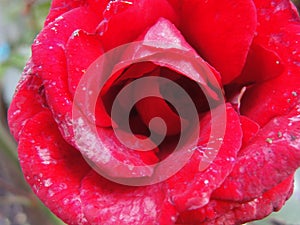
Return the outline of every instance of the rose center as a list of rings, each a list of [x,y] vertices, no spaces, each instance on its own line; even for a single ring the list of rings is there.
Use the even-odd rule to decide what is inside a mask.
[[[208,101],[199,84],[184,75],[165,67],[158,66],[153,63],[144,62],[134,64],[123,70],[113,82],[107,82],[107,84],[100,93],[97,106],[102,102],[106,113],[111,117],[112,122],[111,127],[134,135],[140,137],[149,138],[158,145],[159,152],[157,152],[158,158],[163,158],[171,153],[173,148],[177,145],[180,136],[189,136],[188,133],[192,131],[196,120],[199,120],[199,114],[203,113],[209,110],[209,106]],[[100,120],[102,116],[97,116],[97,108],[96,110],[96,119]],[[130,130],[126,129],[129,122]],[[113,109],[117,112],[112,115]],[[142,82],[146,77],[148,81]],[[138,85],[133,82],[140,81]],[[197,110],[196,115],[193,109]]]

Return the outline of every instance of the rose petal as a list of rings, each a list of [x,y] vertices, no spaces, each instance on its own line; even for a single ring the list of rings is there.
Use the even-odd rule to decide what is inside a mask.
[[[282,115],[286,115],[290,110],[294,108],[299,100],[300,86],[300,82],[297,70],[291,70],[287,71],[277,78],[260,84],[255,85],[251,87],[245,92],[241,102],[241,114],[246,116],[250,118],[256,122],[261,126],[263,126],[267,123],[273,118]]]
[[[46,19],[45,24],[45,26],[52,22],[58,17],[67,12],[73,10],[71,9],[77,8],[84,5],[86,2],[86,0],[53,0],[51,4],[50,12]]]
[[[113,84],[115,85],[122,82],[122,81],[126,81],[128,79],[133,79],[138,78],[146,74],[152,72],[155,68],[159,67],[158,66],[151,62],[142,62],[140,63],[136,63],[132,65],[131,64],[128,68],[124,68],[111,75],[111,76],[105,83],[101,91],[101,95],[105,95],[109,90]]]
[[[253,0],[254,4],[256,5],[257,11],[257,15],[259,20],[258,29],[258,34],[259,36],[269,34],[273,32],[271,31],[278,30],[278,25],[288,24],[294,21],[294,22],[299,21],[299,17],[297,12],[292,2],[288,0]]]
[[[232,172],[226,179],[220,188],[214,192],[214,198],[225,200],[238,201],[248,201],[257,197],[262,193],[272,188],[292,174],[300,165],[300,132],[299,128],[300,116],[300,111],[299,107],[286,116],[275,118],[262,128],[255,138],[252,139],[248,146],[246,146],[239,158]],[[272,176],[266,176],[266,174],[272,174]]]
[[[88,224],[81,207],[80,191],[81,181],[90,169],[78,151],[67,144],[62,138],[53,119],[51,114],[48,110],[44,110],[29,120],[24,128],[20,139],[18,148],[20,161],[25,178],[39,198],[58,216],[64,220],[67,224]]]
[[[243,142],[241,150],[242,149],[243,151],[243,147],[247,145],[252,138],[256,136],[260,129],[260,126],[255,122],[247,117],[243,116],[240,116],[241,126],[241,127],[243,131]]]
[[[67,64],[68,76],[69,92],[74,96],[75,91],[80,80],[82,76],[85,72],[88,67],[99,57],[103,54],[102,45],[98,37],[94,35],[89,34],[81,30],[77,30],[77,32],[74,32],[69,39],[67,43],[65,53],[66,51]]]
[[[292,192],[293,186],[293,176],[291,176],[270,190],[266,192],[261,196],[249,202],[241,203],[221,201],[212,199],[205,207],[196,210],[186,211],[180,214],[179,218],[176,224],[201,224],[205,225],[216,224],[241,224],[253,220],[260,219],[265,217],[275,210],[279,210],[290,196]]]
[[[44,90],[43,86],[42,81],[36,74],[36,68],[30,60],[27,64],[18,85],[17,90],[15,94],[9,109],[8,112],[8,122],[11,132],[17,141],[19,140],[20,133],[27,122],[31,117],[48,107],[44,97]]]
[[[118,1],[111,7],[109,12],[107,12],[106,21],[103,22],[103,26],[102,31],[98,32],[103,32],[102,39],[105,50],[109,50],[120,45],[129,43],[137,39],[148,27],[153,26],[156,21],[161,17],[163,17],[175,23],[177,17],[175,13],[172,8],[166,0],[133,0],[131,1]],[[142,9],[147,9],[146,11]]]
[[[201,132],[199,138],[198,148],[194,153],[189,163],[184,166],[179,172],[167,181],[169,185],[171,199],[177,210],[182,211],[200,208],[208,203],[212,192],[219,187],[226,177],[231,171],[235,163],[237,154],[241,145],[242,132],[240,127],[240,123],[238,115],[230,105],[227,105],[227,117],[226,119],[227,123],[219,126],[226,126],[225,135],[217,156],[207,169],[202,172],[199,167],[208,150],[204,149],[210,135],[211,123],[209,116],[201,120]]]
[[[280,75],[281,75],[284,70],[284,66],[279,62],[281,61],[276,52],[269,50],[262,46],[254,43],[251,47],[249,51],[246,63],[241,75],[235,80],[232,82],[246,85],[247,84],[259,83],[260,82],[267,81]]]
[[[93,32],[99,22],[100,18],[95,14],[82,7],[80,7],[64,14],[63,15],[63,19],[56,20],[55,23],[51,23],[43,29],[36,39],[32,47],[33,54],[32,59],[34,63],[38,68],[38,72],[42,79],[45,86],[46,94],[48,103],[56,121],[59,125],[60,130],[65,138],[69,143],[73,142],[73,129],[67,125],[71,123],[72,101],[72,97],[70,94],[67,80],[68,78],[65,51],[66,44],[72,33],[79,29],[82,29],[87,32]]]
[[[299,18],[292,7],[290,1],[285,0],[283,1],[264,1],[256,0],[255,3],[258,9],[258,17],[259,25],[257,29],[258,33],[255,42],[266,48],[276,52],[281,60],[280,63],[284,65],[285,69],[281,76],[271,81],[265,82],[254,86],[245,93],[241,107],[241,112],[261,125],[263,125],[273,118],[287,113],[298,104],[300,89],[299,91],[300,83],[299,77],[300,63],[300,47],[299,43],[300,37],[299,35],[300,31]]]
[[[242,0],[234,1],[228,0],[222,1],[222,5],[218,0],[201,1],[197,1],[184,1],[180,9],[181,19],[180,29],[191,45],[195,47],[200,55],[218,70],[221,74],[223,84],[227,84],[240,74],[245,63],[248,51],[252,41],[256,27],[256,11],[253,2],[249,0]]]
[[[83,75],[86,71],[89,66],[99,57],[103,54],[102,44],[101,43],[98,36],[89,34],[81,30],[76,30],[73,34],[69,39],[67,43],[65,52],[66,52],[67,61],[68,77],[68,81],[69,91],[73,98],[76,91],[76,89]],[[104,108],[103,103],[99,102],[96,110],[97,120],[96,124],[100,126],[106,127],[111,125],[111,120]],[[86,90],[87,93],[90,90]]]
[[[180,131],[185,129],[188,123],[188,121],[182,118],[182,119],[172,110],[161,94],[159,88],[159,82],[155,82],[153,79],[153,83],[149,83],[145,86],[140,86],[135,88],[134,92],[134,96],[138,99],[140,92],[148,92],[152,93],[156,92],[155,97],[149,97],[141,100],[136,104],[136,108],[139,115],[145,124],[148,125],[151,120],[156,117],[160,118],[164,121],[167,128],[167,135],[174,135],[180,133]],[[159,134],[163,134],[161,122],[156,123],[152,123],[152,127],[153,131]],[[151,91],[146,90],[151,88]]]
[[[172,224],[176,218],[176,212],[173,206],[167,201],[166,188],[164,184],[153,185],[142,187],[137,187],[123,186],[119,184],[113,183],[103,179],[97,173],[92,172],[82,181],[81,194],[82,203],[84,212],[91,224],[128,224],[132,225],[149,224]]]
[[[291,175],[276,186],[266,192],[260,197],[249,202],[243,204],[235,210],[234,208],[235,215],[235,219],[241,223],[246,222],[253,220],[262,219],[274,211],[278,211],[290,197],[293,191],[294,177],[295,176]],[[223,215],[223,220],[226,220],[226,215]]]
[[[177,213],[174,209],[166,200],[165,191],[163,185],[143,187],[139,188],[133,187],[127,187],[112,183],[104,179],[94,172],[90,172],[94,176],[87,176],[91,170],[77,150],[68,145],[62,138],[57,128],[56,124],[51,118],[51,114],[47,109],[30,119],[23,130],[19,145],[20,160],[25,178],[42,201],[58,216],[64,220],[67,224],[89,224],[93,221],[101,219],[108,225],[113,212],[109,210],[103,210],[103,206],[99,208],[100,203],[99,199],[89,198],[90,195],[102,196],[107,209],[108,205],[107,198],[111,199],[112,207],[118,210],[114,215],[120,214],[116,221],[122,222],[131,217],[134,221],[130,224],[141,224],[142,221],[151,221],[160,220],[166,224],[170,224],[171,218]],[[95,214],[92,209],[99,209],[100,213]],[[141,207],[137,212],[135,207]],[[129,205],[134,202],[138,204]]]
[[[95,165],[97,167],[101,169],[101,174],[105,173],[110,177],[135,177],[150,176],[153,172],[153,168],[152,164],[158,163],[158,158],[155,153],[157,149],[146,151],[142,151],[145,149],[149,149],[148,142],[144,143],[134,143],[135,139],[132,138],[132,135],[128,135],[126,141],[125,145],[121,143],[117,137],[112,129],[108,129],[98,128],[98,135],[100,143],[104,147],[100,148],[98,147],[99,152],[95,151],[93,155],[89,158]],[[108,159],[101,162],[100,159],[103,152],[107,152],[106,158]],[[126,146],[134,146],[139,150],[133,150]],[[144,135],[137,135],[138,138],[145,139]],[[94,151],[95,149],[89,147],[88,151]]]
[[[206,94],[214,99],[218,99],[216,92],[219,92],[221,88],[219,85],[220,79],[219,73],[201,58],[195,51],[186,41],[178,29],[169,21],[163,18],[160,18],[155,25],[150,28],[149,29],[146,34],[141,37],[142,41],[141,45],[130,45],[124,54],[124,60],[145,60],[148,58],[153,62],[161,67],[165,67],[178,73],[181,74],[198,83]],[[122,66],[122,64],[115,67],[118,68]]]
[[[86,0],[87,3],[90,9],[91,10],[92,10],[98,14],[100,14],[104,12],[107,6],[110,1],[111,0]]]
[[[141,62],[143,63],[138,63],[131,65],[127,68],[124,68],[111,75],[109,79],[105,83],[103,87],[100,92],[100,95],[97,102],[96,111],[96,122],[98,126],[112,126],[111,120],[113,119],[108,116],[104,119],[104,115],[108,115],[111,113],[111,109],[117,95],[120,92],[122,87],[126,85],[130,81],[126,82],[128,80],[138,78],[151,72],[158,66],[150,62]],[[132,96],[122,96],[122,101],[118,101],[121,107],[126,110],[130,104],[133,100]],[[115,119],[117,118],[112,118]]]

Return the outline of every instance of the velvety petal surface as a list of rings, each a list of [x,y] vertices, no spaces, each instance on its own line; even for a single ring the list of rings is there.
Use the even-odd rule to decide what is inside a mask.
[[[236,161],[237,154],[241,146],[242,131],[240,127],[240,121],[238,115],[230,105],[227,105],[226,114],[226,124],[220,124],[220,126],[226,126],[224,137],[222,140],[222,144],[215,159],[211,163],[204,171],[201,171],[200,162],[208,157],[209,157],[208,141],[212,141],[217,142],[221,138],[216,138],[217,140],[210,140],[208,139],[211,133],[211,119],[209,115],[201,120],[201,130],[197,147],[191,160],[174,176],[167,181],[170,186],[171,199],[176,208],[181,212],[187,210],[191,210],[203,207],[205,205],[210,201],[210,196],[213,191],[220,186],[226,177],[231,172]]]
[[[161,224],[172,224],[176,218],[177,213],[173,206],[167,201],[166,189],[164,184],[148,186],[149,187],[126,187],[109,181],[95,173],[85,161],[80,153],[71,146],[67,144],[60,134],[49,110],[45,109],[34,116],[27,122],[20,136],[19,147],[20,160],[25,178],[42,201],[59,217],[69,224],[97,224],[101,223],[110,224],[120,223],[133,224],[151,223],[155,220]]]
[[[215,224],[241,224],[253,220],[257,219],[261,219],[265,217],[275,210],[275,211],[279,210],[290,196],[292,192],[293,186],[293,176],[291,176],[273,188],[257,198],[251,201],[242,203],[231,202],[227,201],[222,201],[213,199],[205,206],[197,210],[186,211],[180,214],[178,220],[176,224],[202,224],[206,225]]]
[[[56,122],[59,124],[59,127],[65,138],[71,143],[73,136],[73,130],[65,124],[71,124],[72,112],[72,97],[69,90],[67,64],[67,60],[65,52],[68,40],[78,34],[78,30],[81,29],[89,33],[94,32],[101,18],[94,13],[88,10],[84,7],[80,7],[63,14],[63,18],[58,18],[55,22],[48,25],[43,30],[36,38],[32,47],[33,54],[32,59],[34,63],[38,68],[38,72],[42,79],[45,87],[47,99]],[[83,51],[83,54],[87,54],[90,56],[88,52]],[[99,57],[102,53],[100,48],[99,53]],[[89,39],[85,42],[89,43]],[[77,47],[83,47],[81,45]],[[68,57],[73,57],[69,55]]]
[[[76,30],[70,37],[66,45],[65,56],[66,54],[67,63],[68,79],[69,91],[73,97],[82,76],[86,71],[89,66],[99,57],[103,54],[102,45],[98,37],[92,34],[88,34],[88,33],[82,30]]]
[[[102,40],[105,50],[111,49],[120,45],[129,43],[135,40],[146,31],[149,27],[153,26],[160,17],[166,18],[174,23],[177,21],[177,16],[172,8],[169,3],[165,0],[133,0],[129,1],[113,1],[108,9],[104,14],[104,19],[102,22],[102,26],[98,27],[98,31],[101,36],[102,34]]]
[[[71,9],[77,8],[86,4],[87,1],[85,0],[53,0],[51,4],[51,8],[49,14],[46,19],[45,24],[45,26],[50,23],[52,22],[58,17],[67,12],[73,10]]]
[[[15,94],[12,102],[8,111],[8,123],[10,127],[11,132],[18,142],[21,131],[26,124],[29,119],[41,111],[45,110],[47,108],[47,104],[44,98],[44,90],[43,86],[42,81],[35,73],[36,68],[30,60],[27,64],[22,75],[22,77],[18,85],[17,90]],[[35,99],[35,101],[32,100]]]
[[[110,225],[117,224],[130,224],[134,225],[147,224],[173,224],[175,221],[177,213],[173,206],[168,202],[167,195],[167,190],[165,184],[154,185],[142,187],[136,187],[124,186],[110,182],[100,177],[97,173],[91,172],[82,182],[81,193],[81,197],[84,211],[91,225],[92,224],[106,224]]]
[[[90,169],[83,159],[80,153],[67,144],[62,138],[55,122],[53,121],[51,113],[47,110],[32,117],[29,122],[25,126],[21,135],[18,149],[20,161],[24,175],[27,181],[31,186],[33,190],[53,212],[69,224],[88,224],[82,209],[82,203],[80,197],[81,180]]]
[[[300,49],[299,45],[300,37],[300,31],[299,18],[290,1],[285,0],[281,1],[264,1],[256,0],[255,3],[257,7],[259,24],[254,42],[267,49],[276,53],[278,57],[277,64],[283,65],[284,69],[281,74],[273,79],[262,83],[258,83],[252,86],[245,94],[242,100],[241,109],[242,113],[262,125],[266,123],[271,119],[282,114],[286,114],[295,107],[299,103],[300,83],[299,75],[300,67]]]
[[[218,0],[201,1],[197,0],[180,1],[176,4],[181,4],[178,10],[181,17],[180,29],[191,45],[197,50],[200,55],[218,70],[221,74],[223,84],[227,84],[240,74],[244,66],[250,45],[251,45],[256,27],[256,10],[253,1],[247,0],[232,1],[228,0],[222,1],[222,5]]]
[[[209,66],[195,52],[186,42],[174,25],[168,20],[162,18],[152,27],[145,33],[143,41],[125,48],[124,54],[121,57],[121,63],[115,58],[116,63],[113,72],[107,79],[102,90],[104,96],[108,90],[112,90],[118,83],[122,83],[125,79],[136,78],[143,75],[142,72],[146,73],[150,70],[158,66],[165,67],[171,70],[179,71],[182,70],[182,75],[199,84],[206,91],[207,96],[217,101],[220,96],[218,73],[216,76]],[[98,127],[98,139],[94,134],[86,135],[88,133],[94,133],[87,120],[79,118],[78,123],[83,132],[79,133],[75,139],[78,140],[76,146],[90,162],[94,163],[94,165],[112,176],[129,177],[131,172],[132,176],[147,175],[151,175],[151,168],[146,168],[139,171],[132,171],[132,165],[137,165],[141,159],[135,157],[135,164],[130,158],[134,151],[130,152],[130,148],[124,147],[117,139],[114,135],[112,130],[106,128]],[[151,116],[159,116],[152,111],[140,109],[143,102],[137,104],[137,112],[141,113],[141,118],[146,124]],[[114,159],[122,154],[117,151],[126,152],[130,162],[125,166],[120,164]],[[139,62],[144,61],[148,62],[147,66],[137,73],[133,73],[136,65],[129,67],[131,65]],[[95,113],[88,107],[83,106],[83,112],[82,117]],[[172,129],[171,134],[178,131],[173,123],[165,116],[167,123],[171,125]],[[153,84],[148,87],[141,90],[144,94],[149,88],[154,90]],[[97,113],[102,113],[94,116],[98,117],[105,113],[102,107]],[[155,155],[149,152],[148,156],[155,160]],[[138,88],[133,94],[138,95]],[[153,114],[147,116],[144,112]],[[90,89],[91,88],[83,86],[82,88]],[[174,112],[174,117],[179,118]],[[162,106],[159,102],[156,106]],[[166,102],[163,106],[167,108]],[[142,153],[139,155],[144,155],[147,153]],[[114,98],[109,100],[113,102]],[[179,54],[181,50],[183,53]],[[102,147],[97,148],[98,145]]]
[[[262,193],[272,188],[292,174],[300,165],[300,110],[298,106],[297,108],[287,115],[272,120],[259,131],[256,137],[252,139],[249,143],[241,152],[233,170],[219,189],[214,192],[213,196],[218,199],[238,201],[248,201],[258,197]],[[266,176],[266,174],[272,174],[272,176]]]
[[[26,66],[8,113],[9,126],[19,145],[18,149],[20,162],[25,178],[39,198],[57,215],[68,224],[163,224],[238,224],[265,217],[273,211],[279,210],[292,193],[293,173],[300,165],[300,54],[299,50],[300,32],[300,19],[295,9],[289,0],[131,0],[127,1],[119,0],[53,0],[50,11],[42,31],[36,38],[32,47],[33,54]],[[166,101],[153,98],[139,102],[134,109],[137,116],[131,122],[139,138],[146,139],[148,132],[146,125],[159,110],[171,128],[164,143],[150,151],[135,151],[122,145],[111,128],[121,129],[121,125],[109,117],[111,103],[121,88],[136,79],[149,75],[168,78],[184,87],[194,97],[198,95],[193,87],[189,87],[189,82],[200,86],[202,91],[193,103],[206,106],[200,113],[200,133],[194,148],[185,150],[194,153],[185,166],[173,176],[162,182],[152,185],[134,187],[118,184],[105,178],[99,171],[105,172],[108,177],[137,179],[166,172],[173,164],[157,172],[155,167],[157,162],[168,158],[179,132],[179,117]],[[101,55],[117,46],[139,40],[139,45],[132,45],[120,52],[105,59],[105,63],[115,63],[109,76],[101,78],[107,81],[98,98],[97,107],[90,112],[83,110],[84,117],[73,122],[74,97],[81,81],[87,70]],[[217,103],[221,103],[223,94],[230,103],[226,103],[225,118],[217,127],[225,129],[223,137],[213,137],[211,115],[219,110]],[[125,97],[128,101],[148,89],[136,88]],[[210,143],[220,143],[218,154],[211,158]],[[80,134],[74,134],[73,126],[85,122]],[[97,116],[95,130],[89,130],[93,121],[88,113]],[[136,144],[136,139],[129,136],[126,140],[130,145]],[[149,89],[157,89],[157,95],[161,97],[160,89],[149,83]],[[208,112],[206,101],[213,101],[212,106]],[[119,102],[120,110],[126,106],[126,102]],[[138,150],[147,149],[149,141]],[[203,161],[207,167],[201,167]]]

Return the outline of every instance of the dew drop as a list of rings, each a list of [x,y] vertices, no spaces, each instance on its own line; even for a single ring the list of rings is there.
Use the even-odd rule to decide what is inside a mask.
[[[129,6],[133,5],[133,1],[127,0],[129,1],[123,0],[113,0],[109,2],[106,8],[103,12],[103,19],[100,23],[96,29],[96,32],[101,36],[103,36],[105,32],[106,32],[108,28],[108,24],[111,18],[115,15],[122,12],[128,8]]]
[[[74,31],[72,35],[73,38],[76,37],[80,36],[79,35],[80,30],[78,29]]]
[[[176,222],[176,218],[177,217],[173,216],[171,217],[171,221],[175,223]]]
[[[107,6],[103,13],[103,17],[107,19],[109,19],[114,15],[122,12],[127,9],[130,5],[133,5],[133,1],[127,0],[112,0],[114,1],[110,1]]]
[[[107,31],[108,27],[108,21],[107,19],[103,19],[105,20],[101,21],[101,23],[97,26],[96,31],[100,36],[104,36],[102,35]]]
[[[271,138],[266,138],[266,142],[270,144],[274,143],[273,142],[273,139]]]

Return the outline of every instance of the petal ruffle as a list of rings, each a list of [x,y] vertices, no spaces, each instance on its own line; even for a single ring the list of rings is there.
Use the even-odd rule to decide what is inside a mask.
[[[82,181],[81,192],[81,198],[84,212],[91,224],[105,224],[109,225],[120,224],[136,225],[145,224],[157,224],[170,225],[174,223],[176,218],[177,213],[173,206],[168,202],[166,185],[162,184],[140,187],[135,187],[125,186],[111,182],[100,177],[97,173],[92,172]]]
[[[241,224],[252,220],[261,219],[265,217],[271,213],[271,212],[279,210],[292,193],[293,185],[293,176],[291,176],[276,186],[259,197],[251,201],[242,203],[215,200],[213,199],[204,207],[197,210],[187,211],[181,213],[178,220],[176,224],[199,224],[203,225],[218,224],[226,224],[230,225],[237,224]]]

